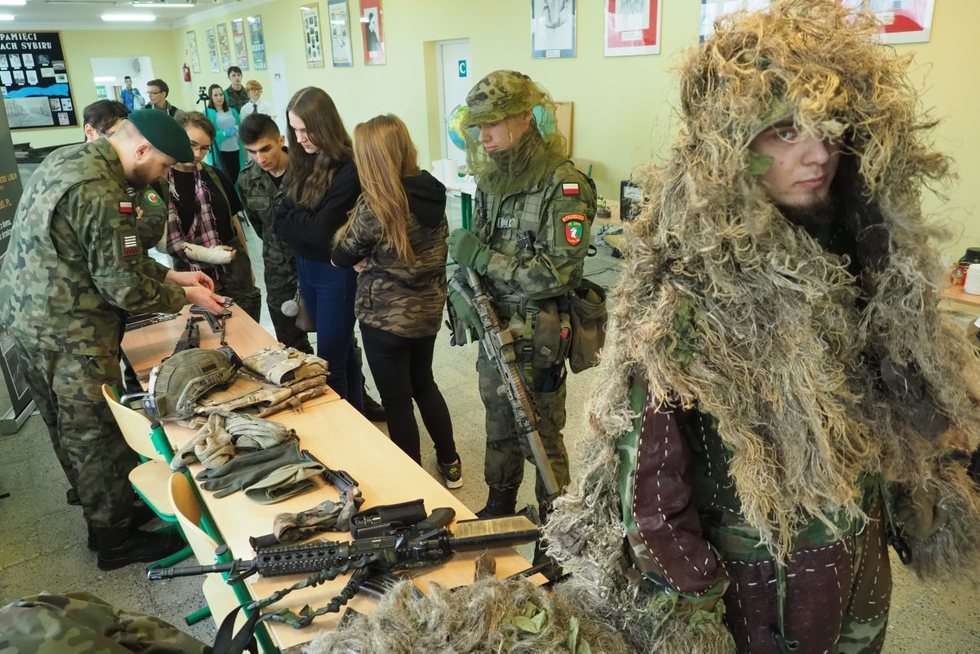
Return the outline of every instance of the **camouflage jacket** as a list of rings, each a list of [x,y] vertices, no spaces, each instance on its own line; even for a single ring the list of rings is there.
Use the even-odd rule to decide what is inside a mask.
[[[136,208],[133,215],[138,236],[144,250],[149,250],[157,245],[164,233],[168,217],[168,202],[169,188],[163,192],[160,184],[166,184],[165,179],[160,183],[156,183],[142,190],[130,188],[127,189],[133,199]],[[162,272],[166,274],[166,268]]]
[[[0,322],[17,337],[43,348],[83,355],[117,355],[122,313],[177,312],[186,303],[183,289],[174,284],[161,282],[167,271],[144,254],[133,219],[134,207],[119,158],[107,139],[100,139],[95,142],[62,148],[50,154],[32,176],[15,216],[9,248],[0,271]]]
[[[354,215],[346,231],[339,233],[332,252],[332,260],[337,266],[352,266],[364,258],[366,266],[359,276],[355,308],[357,319],[363,323],[408,338],[434,336],[440,328],[447,291],[446,265],[448,249],[447,241],[448,227],[445,212],[445,187],[425,171],[419,175],[405,178],[403,182],[409,202],[408,235],[416,260],[412,265],[403,260],[383,239],[381,224],[362,197],[356,206]]]
[[[594,183],[568,161],[564,161],[551,173],[523,192],[500,195],[487,193],[478,188],[474,211],[474,230],[483,242],[489,244],[492,253],[486,273],[489,289],[495,301],[541,300],[565,295],[577,287],[582,277],[584,261],[589,246],[591,225],[596,211],[596,195]]]
[[[254,229],[263,241],[263,257],[267,271],[270,265],[276,269],[287,262],[293,262],[294,258],[284,242],[274,232],[276,198],[280,193],[280,186],[276,184],[271,175],[265,171],[253,160],[248,163],[240,173],[237,182],[240,197]],[[290,263],[290,268],[295,268],[295,263]]]

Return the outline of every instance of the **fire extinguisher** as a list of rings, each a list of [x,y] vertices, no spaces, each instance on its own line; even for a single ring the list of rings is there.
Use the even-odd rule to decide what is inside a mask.
[[[183,82],[191,82],[192,80],[191,71],[188,65],[184,62],[182,70],[183,70]]]

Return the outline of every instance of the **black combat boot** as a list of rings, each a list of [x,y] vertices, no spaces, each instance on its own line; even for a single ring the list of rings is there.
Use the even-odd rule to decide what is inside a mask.
[[[490,518],[511,515],[515,513],[516,509],[516,504],[519,487],[507,488],[503,488],[491,486],[489,489],[488,499],[485,507],[476,513],[478,518]]]
[[[158,532],[145,532],[139,530],[94,528],[93,532],[97,548],[97,564],[100,570],[107,571],[114,570],[135,563],[150,563],[175,553],[183,548],[185,544],[179,533],[167,530]]]
[[[131,529],[135,529],[144,525],[158,517],[142,500],[138,500],[134,505],[131,521]],[[87,546],[89,550],[94,551],[98,549],[95,533],[92,527],[88,525]]]

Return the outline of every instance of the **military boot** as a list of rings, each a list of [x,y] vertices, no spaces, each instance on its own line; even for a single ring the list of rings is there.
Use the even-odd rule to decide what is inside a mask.
[[[140,499],[134,504],[133,515],[131,519],[130,530],[133,530],[144,525],[158,517],[155,512]],[[89,524],[87,527],[87,546],[90,551],[97,551],[98,546],[94,529]]]
[[[488,500],[484,508],[477,512],[477,518],[491,518],[515,514],[516,508],[516,504],[519,487],[503,488],[491,486],[489,490]]]
[[[97,549],[97,564],[100,570],[107,571],[114,570],[135,563],[150,563],[175,553],[184,547],[184,542],[178,533],[172,531],[148,532],[138,530],[94,528],[93,532],[95,537]]]

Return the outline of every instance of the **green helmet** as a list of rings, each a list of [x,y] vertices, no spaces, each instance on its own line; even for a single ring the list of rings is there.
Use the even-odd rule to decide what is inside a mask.
[[[499,70],[486,75],[471,89],[466,98],[468,113],[463,122],[465,128],[499,121],[510,116],[529,111],[537,105],[551,103],[547,93],[527,76],[517,71]]]
[[[182,419],[191,417],[194,413],[195,402],[217,386],[225,384],[233,379],[240,364],[238,356],[228,348],[221,348],[216,350],[193,348],[176,353],[154,368],[151,374],[148,392],[144,404],[147,414],[159,420]]]

